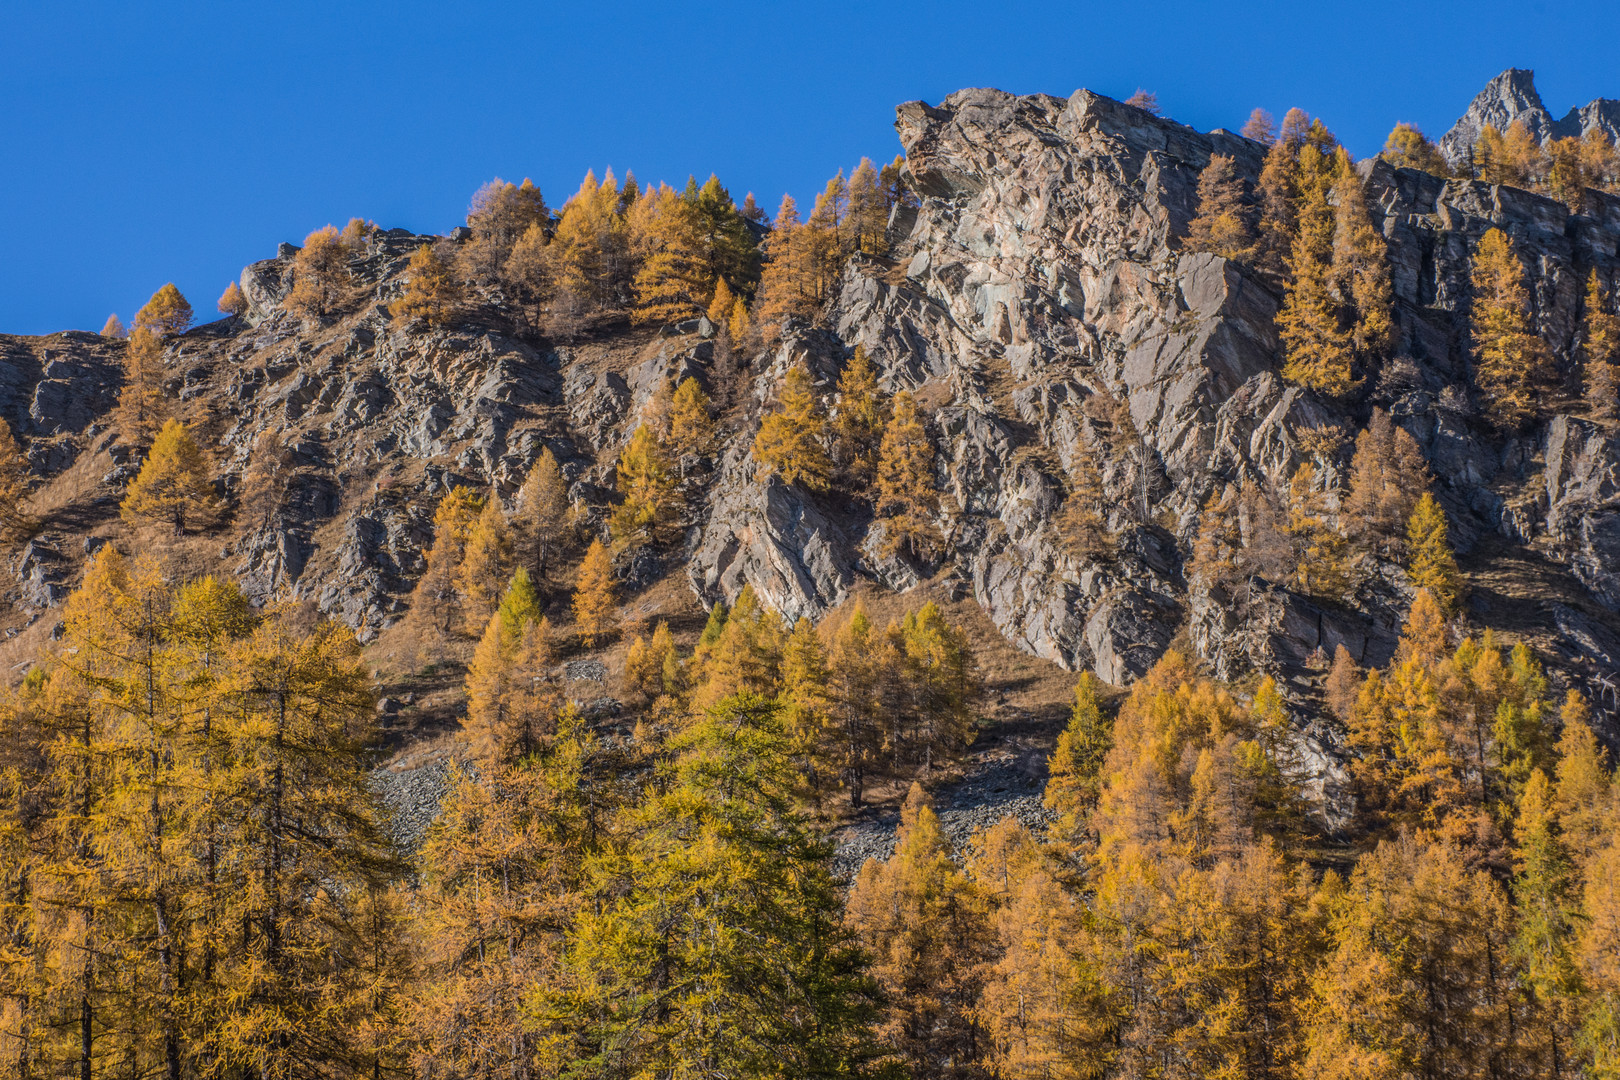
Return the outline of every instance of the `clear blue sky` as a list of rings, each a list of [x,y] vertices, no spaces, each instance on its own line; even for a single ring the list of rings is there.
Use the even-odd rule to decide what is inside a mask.
[[[1014,2],[620,3],[367,2],[282,0],[254,5],[6,0],[0,7],[0,197],[4,242],[0,268],[0,332],[98,329],[110,310],[127,318],[157,286],[174,279],[202,314],[242,266],[326,223],[363,215],[385,226],[440,233],[460,223],[469,195],[490,176],[532,177],[558,205],[590,166],[675,182],[716,171],[738,199],[750,189],[772,210],[784,190],[804,199],[838,168],[896,154],[892,106],[974,85],[1066,95],[1081,87],[1124,98],[1139,86],[1156,91],[1167,114],[1199,128],[1238,127],[1256,104],[1279,114],[1293,104],[1325,119],[1358,156],[1375,153],[1395,120],[1414,121],[1437,138],[1488,79],[1507,66],[1534,67],[1545,102],[1556,114],[1598,96],[1620,97],[1620,4],[1605,2],[1258,3],[1156,2],[1018,3]]]

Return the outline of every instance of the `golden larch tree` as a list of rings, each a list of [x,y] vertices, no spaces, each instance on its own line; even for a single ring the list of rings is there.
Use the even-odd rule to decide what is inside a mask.
[[[715,284],[714,291],[705,315],[712,324],[718,328],[726,328],[736,299],[723,276]]]
[[[1263,108],[1256,107],[1251,113],[1240,132],[1244,137],[1268,146],[1272,145],[1277,139],[1277,124],[1273,115]]]
[[[172,419],[166,422],[155,440],[139,473],[131,483],[119,511],[126,521],[150,520],[171,523],[177,535],[184,535],[188,528],[211,525],[219,519],[219,506],[207,457],[192,438],[186,425]]]
[[[120,392],[116,415],[120,431],[124,438],[136,444],[144,444],[153,438],[169,414],[163,390],[165,365],[162,345],[156,333],[144,326],[138,325],[128,338],[123,357],[124,384]]]
[[[1307,142],[1299,148],[1300,197],[1296,233],[1288,263],[1290,284],[1276,323],[1285,348],[1284,377],[1331,397],[1347,397],[1360,387],[1361,381],[1353,375],[1354,347],[1352,336],[1342,325],[1340,307],[1334,295],[1335,273],[1333,268],[1335,215],[1329,199],[1335,177],[1335,161]]]
[[[441,637],[464,625],[465,619],[461,615],[461,595],[456,586],[456,575],[463,562],[468,538],[484,508],[483,498],[476,492],[463,486],[457,486],[441,498],[435,510],[433,542],[426,556],[426,566],[415,587],[411,609],[413,617],[425,619]]]
[[[656,211],[648,221],[639,242],[648,245],[648,253],[635,277],[636,304],[633,313],[633,320],[642,324],[672,324],[701,313],[710,298],[713,282],[704,259],[696,209],[691,199],[665,186],[657,195]]]
[[[1200,175],[1198,190],[1199,201],[1196,214],[1190,223],[1182,249],[1189,252],[1207,252],[1237,261],[1245,261],[1252,255],[1256,241],[1250,221],[1251,213],[1243,200],[1243,183],[1236,171],[1232,158],[1215,153]]]
[[[227,285],[216,304],[218,310],[224,315],[238,319],[248,311],[248,304],[246,298],[237,282],[233,281]]]
[[[886,230],[889,209],[880,182],[879,174],[870,159],[863,157],[849,178],[849,221],[855,249],[865,254],[882,256],[887,252]]]
[[[915,1068],[938,1060],[971,1061],[981,1034],[975,1008],[983,976],[981,968],[990,944],[987,911],[979,892],[952,862],[939,819],[919,785],[913,784],[903,806],[894,855],[884,864],[870,858],[859,871],[846,904],[845,923],[874,958],[872,969],[889,1002],[877,1033]]]
[[[134,324],[136,328],[144,327],[159,337],[184,333],[192,323],[193,313],[191,305],[172,282],[161,287],[136,314]]]
[[[1425,136],[1423,132],[1413,125],[1401,122],[1392,129],[1379,156],[1396,168],[1410,168],[1440,176],[1449,176],[1451,171],[1435,144]]]
[[[1454,612],[1461,590],[1461,578],[1448,537],[1448,527],[1444,511],[1432,494],[1425,491],[1413,510],[1408,525],[1407,540],[1410,557],[1409,573],[1415,587],[1429,591],[1448,613]]]
[[[787,371],[779,396],[777,410],[767,415],[762,421],[754,443],[754,456],[765,470],[788,484],[795,484],[813,492],[827,491],[831,480],[832,464],[824,444],[826,417],[810,373],[802,363]]]
[[[1516,428],[1535,414],[1537,390],[1546,377],[1549,362],[1548,349],[1532,328],[1530,303],[1522,263],[1509,237],[1494,227],[1483,236],[1475,255],[1471,275],[1473,298],[1469,322],[1473,345],[1474,381],[1487,415],[1501,427]]]
[[[389,305],[389,312],[395,318],[421,320],[429,325],[440,326],[450,322],[462,300],[462,290],[449,259],[440,253],[438,243],[425,243],[413,254],[406,268],[408,279],[404,293]]]
[[[578,634],[587,647],[594,647],[609,637],[614,625],[615,599],[611,556],[607,548],[598,540],[593,540],[580,567],[575,590],[571,604]]]
[[[284,309],[306,317],[321,318],[334,314],[349,302],[352,291],[352,276],[350,264],[354,252],[335,226],[329,224],[307,235],[292,264],[293,285],[283,302]]]
[[[1612,297],[1594,268],[1588,278],[1582,329],[1582,349],[1584,356],[1584,390],[1586,406],[1590,416],[1599,423],[1611,428],[1620,422],[1620,315],[1612,311]]]
[[[620,455],[617,467],[615,486],[622,500],[610,516],[610,531],[616,546],[621,549],[660,542],[679,513],[682,500],[665,450],[655,435],[651,424],[643,424],[638,427]]]
[[[473,282],[491,282],[504,276],[505,269],[517,245],[530,229],[538,227],[543,234],[552,217],[540,190],[526,177],[521,184],[513,184],[496,177],[474,193],[466,218],[472,236],[459,247],[456,256],[456,268],[462,277]]]
[[[468,636],[480,633],[500,602],[512,569],[513,547],[511,532],[498,495],[492,491],[485,501],[479,516],[467,535],[460,564],[456,572],[456,586],[460,593],[463,618]]]
[[[934,474],[935,451],[910,393],[902,392],[895,396],[893,416],[884,432],[876,474],[876,511],[886,530],[883,550],[891,556],[904,549],[921,562],[931,561],[942,547],[943,539],[934,520],[939,511],[939,494]]]
[[[1368,424],[1357,436],[1349,474],[1349,489],[1341,509],[1351,537],[1386,556],[1393,552],[1404,538],[1404,530],[1421,495],[1430,487],[1431,478],[1427,463],[1414,438],[1403,428],[1395,424],[1383,409],[1375,406]]]
[[[1351,345],[1356,361],[1364,368],[1381,360],[1390,345],[1393,327],[1393,298],[1386,242],[1371,220],[1365,188],[1347,154],[1340,147],[1337,168],[1335,224],[1332,267],[1339,294],[1348,300]]]
[[[870,483],[875,476],[883,432],[888,420],[888,399],[879,384],[876,371],[864,347],[858,344],[839,378],[836,417],[834,423],[834,462],[851,490],[860,490]]]
[[[100,333],[104,337],[119,339],[126,337],[128,332],[119,317],[115,313],[109,315]]]
[[[671,403],[669,443],[682,454],[689,453],[706,456],[713,451],[715,436],[714,422],[710,414],[711,401],[695,377],[688,376],[675,390]]]
[[[519,543],[525,555],[544,578],[554,560],[566,551],[573,527],[572,510],[567,483],[555,456],[548,445],[535,461],[517,495],[515,523]]]

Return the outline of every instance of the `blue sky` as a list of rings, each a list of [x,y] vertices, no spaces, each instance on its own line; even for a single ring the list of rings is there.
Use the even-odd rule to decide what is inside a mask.
[[[1123,98],[1140,86],[1156,91],[1167,114],[1199,128],[1237,127],[1256,104],[1279,114],[1294,104],[1323,117],[1358,156],[1374,153],[1396,120],[1415,122],[1437,138],[1488,79],[1507,66],[1534,67],[1543,97],[1555,114],[1598,96],[1620,97],[1620,4],[1517,2],[1213,4],[1204,3],[822,2],[773,4],[366,2],[282,0],[258,5],[85,3],[6,0],[0,7],[0,214],[0,332],[98,329],[110,310],[127,318],[155,288],[173,279],[203,313],[245,263],[273,254],[276,243],[359,214],[386,226],[438,233],[460,223],[469,195],[488,177],[533,178],[558,205],[590,167],[632,168],[642,180],[718,174],[738,198],[752,189],[771,210],[785,190],[805,199],[840,166],[894,156],[893,105],[974,85],[1066,95],[1081,86]]]

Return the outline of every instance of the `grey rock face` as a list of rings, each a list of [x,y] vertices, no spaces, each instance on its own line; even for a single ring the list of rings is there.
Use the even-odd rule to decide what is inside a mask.
[[[693,586],[707,607],[720,598],[732,603],[745,585],[752,585],[762,602],[793,622],[802,617],[816,619],[843,601],[853,580],[851,547],[847,538],[806,494],[775,479],[756,483],[752,478],[755,465],[750,452],[734,446],[715,488],[701,539],[688,567]]]
[[[1550,537],[1567,548],[1571,568],[1592,593],[1612,609],[1620,610],[1620,443],[1591,423],[1560,415],[1549,424],[1546,448],[1546,526]]]

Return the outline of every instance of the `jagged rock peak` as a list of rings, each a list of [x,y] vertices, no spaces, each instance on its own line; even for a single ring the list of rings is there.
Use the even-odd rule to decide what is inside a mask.
[[[1482,129],[1488,124],[1503,132],[1515,122],[1522,123],[1538,141],[1574,136],[1579,137],[1595,127],[1620,142],[1620,100],[1600,98],[1578,108],[1573,108],[1560,120],[1555,120],[1544,104],[1534,84],[1533,70],[1511,68],[1494,77],[1473,100],[1468,109],[1440,141],[1441,153],[1453,164],[1465,162]]]

